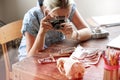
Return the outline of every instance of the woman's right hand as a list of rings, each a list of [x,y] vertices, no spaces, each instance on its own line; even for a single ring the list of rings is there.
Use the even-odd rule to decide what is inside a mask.
[[[53,18],[49,15],[45,16],[40,22],[40,31],[46,33],[48,31],[53,29],[51,23],[48,21]]]

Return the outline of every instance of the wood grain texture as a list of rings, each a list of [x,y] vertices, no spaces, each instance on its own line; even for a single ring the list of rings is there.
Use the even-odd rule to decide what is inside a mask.
[[[12,66],[14,74],[13,73],[13,77],[14,79],[12,80],[68,80],[64,75],[60,74],[60,73],[57,68],[56,65],[56,63],[42,64],[38,63],[38,59],[40,59],[40,58],[49,56],[50,55],[46,55],[43,53],[44,54],[40,54],[33,57],[29,57],[20,62],[18,62]],[[94,40],[90,40],[79,44],[86,48],[95,48],[106,49],[106,43],[110,40],[114,38],[118,35],[120,34],[120,27],[118,26],[119,27],[115,27],[107,28],[108,31],[110,31],[110,36],[109,34],[108,38]],[[102,58],[101,58],[98,64],[94,65],[93,65],[90,67],[86,69],[84,76],[82,80],[103,80],[104,70],[104,62]],[[68,44],[68,43],[70,42],[66,42],[67,44],[63,43],[53,45],[52,48],[57,47],[59,48],[67,45],[69,47],[72,45]],[[45,53],[48,54],[49,52],[47,53],[47,50]]]

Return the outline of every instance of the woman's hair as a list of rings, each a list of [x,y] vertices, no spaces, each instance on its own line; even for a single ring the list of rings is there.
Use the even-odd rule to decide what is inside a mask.
[[[39,6],[43,6],[43,1],[45,0],[38,0]]]
[[[75,2],[72,0],[44,0],[43,5],[47,6],[48,8],[52,9],[56,7],[65,8],[70,6]]]

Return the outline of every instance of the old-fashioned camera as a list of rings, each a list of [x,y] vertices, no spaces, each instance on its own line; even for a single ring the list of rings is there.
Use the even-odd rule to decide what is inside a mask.
[[[95,28],[97,29],[92,30],[93,34],[92,32],[92,38],[95,39],[102,38],[106,38],[109,34],[109,32],[99,27]]]
[[[66,20],[65,16],[59,16],[55,18],[50,20],[51,25],[52,23],[53,28],[57,30],[62,28],[64,26],[61,26],[61,23],[65,23],[66,21]]]

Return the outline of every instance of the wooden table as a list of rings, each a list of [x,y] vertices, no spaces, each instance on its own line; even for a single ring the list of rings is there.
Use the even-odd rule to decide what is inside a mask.
[[[38,61],[39,57],[40,59],[40,54],[39,56],[36,56],[27,58],[20,62],[15,63],[12,67],[13,69],[13,77],[14,79],[12,80],[68,80],[65,76],[60,74],[56,66],[56,63],[43,64],[39,64]],[[110,34],[108,38],[100,39],[94,39],[86,41],[87,42],[80,43],[82,46],[88,48],[88,47],[99,48],[105,49],[106,48],[106,44],[112,39],[118,36],[119,34],[120,36],[120,28],[119,26],[117,27],[111,27],[106,29],[111,32],[110,33]],[[104,67],[104,63],[102,58],[101,58],[99,63],[97,65],[93,65],[89,68],[87,68],[83,78],[83,80],[103,80],[104,69],[103,65]]]

